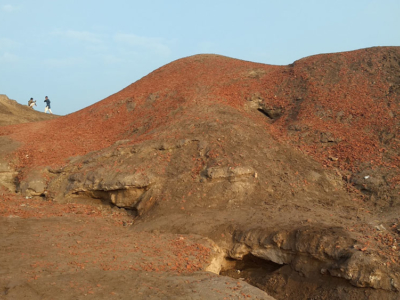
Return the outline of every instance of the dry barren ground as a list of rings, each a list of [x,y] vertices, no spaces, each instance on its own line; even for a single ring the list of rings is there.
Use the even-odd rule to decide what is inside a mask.
[[[269,299],[264,290],[276,299],[311,300],[398,300],[400,288],[400,218],[400,47],[376,47],[354,51],[307,57],[287,66],[274,66],[249,62],[216,55],[197,55],[180,59],[158,69],[122,90],[80,111],[63,117],[50,119],[42,113],[32,114],[25,106],[16,113],[29,124],[17,124],[13,111],[15,103],[6,99],[0,99],[8,110],[5,115],[11,125],[0,127],[0,185],[4,187],[1,193],[0,211],[1,233],[0,297],[11,299],[110,298],[125,299]],[[46,131],[46,139],[38,139],[35,133]],[[231,277],[225,277],[206,272],[208,269]]]
[[[96,206],[81,204],[60,204],[10,195],[2,192],[0,203],[0,299],[207,299],[268,299],[267,295],[241,280],[218,276],[212,273],[203,271],[213,260],[213,247],[209,240],[195,235],[184,235],[137,232],[130,230],[133,218],[123,210],[114,209],[100,205]]]

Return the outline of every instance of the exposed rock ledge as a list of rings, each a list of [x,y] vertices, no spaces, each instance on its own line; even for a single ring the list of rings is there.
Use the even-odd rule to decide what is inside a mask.
[[[329,275],[346,279],[353,285],[359,287],[368,287],[392,291],[400,291],[399,275],[400,269],[393,267],[387,267],[382,258],[377,253],[366,253],[357,249],[355,240],[347,236],[340,228],[334,229],[315,229],[308,227],[294,230],[281,230],[273,233],[260,229],[256,229],[245,231],[236,231],[233,238],[235,243],[227,252],[227,257],[239,260],[243,259],[246,255],[251,254],[259,258],[282,265],[289,265],[296,271],[307,277],[317,274]]]

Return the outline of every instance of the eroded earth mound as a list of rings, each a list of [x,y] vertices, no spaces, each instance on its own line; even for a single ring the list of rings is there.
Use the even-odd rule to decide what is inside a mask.
[[[124,268],[120,265],[114,269],[116,276],[135,277],[135,294],[141,282],[152,287],[158,281],[163,296],[178,299],[172,290],[168,293],[168,286],[177,285],[183,297],[222,299],[232,297],[268,299],[267,293],[276,299],[398,299],[400,289],[399,244],[400,161],[399,157],[400,99],[400,47],[378,47],[349,52],[311,56],[287,66],[274,66],[249,62],[216,55],[197,55],[175,61],[158,69],[119,92],[74,114],[48,121],[0,127],[0,143],[7,146],[1,154],[1,176],[4,189],[2,207],[3,222],[17,226],[12,216],[32,218],[37,208],[60,205],[58,215],[68,226],[72,208],[83,208],[80,217],[89,229],[95,227],[88,217],[103,212],[103,222],[117,213],[123,229],[113,229],[112,238],[107,230],[96,232],[99,239],[113,239],[115,260],[138,240],[143,241],[142,255],[129,257]],[[150,267],[134,265],[139,259],[146,260],[150,256],[144,236],[154,239],[150,244],[161,241],[166,249],[170,241],[185,241],[174,253],[159,250],[158,257],[171,260],[158,265],[155,257]],[[93,282],[101,281],[94,273],[111,279],[111,273],[90,260],[77,262],[64,253],[64,260],[74,261],[87,268],[85,273],[77,268],[75,272],[85,283],[89,272]],[[54,282],[54,291],[61,291],[60,283],[70,280],[71,273],[53,265],[47,269],[49,274],[57,274],[58,280],[42,277],[40,286]],[[14,275],[10,271],[1,275],[5,297],[24,290],[25,285],[9,285]],[[87,236],[86,251],[96,253],[92,230],[82,229],[79,240]],[[215,290],[194,284],[194,280],[215,283]],[[32,133],[46,129],[46,138],[40,139]],[[172,257],[185,257],[186,269]],[[55,259],[48,255],[40,261],[54,264]],[[232,278],[239,280],[240,286],[230,287]],[[205,270],[230,277],[211,276]],[[152,281],[140,272],[152,272]],[[59,227],[59,235],[65,235],[64,225]],[[194,244],[196,249],[191,252],[185,247]],[[185,290],[182,281],[192,285]],[[18,247],[8,246],[16,252]]]

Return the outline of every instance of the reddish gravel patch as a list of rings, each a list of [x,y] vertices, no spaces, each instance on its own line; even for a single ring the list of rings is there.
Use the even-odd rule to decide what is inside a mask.
[[[217,107],[226,113],[233,108],[242,116],[260,126],[279,143],[286,143],[311,156],[326,167],[335,168],[338,175],[343,175],[349,190],[354,191],[349,177],[359,170],[384,168],[391,176],[381,175],[394,189],[400,187],[399,95],[400,47],[365,49],[351,52],[313,56],[300,60],[289,66],[273,66],[243,61],[215,55],[201,55],[184,58],[162,67],[119,92],[93,105],[73,114],[44,122],[0,127],[0,136],[8,136],[22,145],[8,157],[22,177],[26,171],[36,167],[57,167],[67,165],[68,159],[106,148],[121,140],[127,140],[124,145],[137,144],[147,140],[167,141],[188,138],[175,131],[170,133],[169,128],[178,128],[177,124],[222,123],[216,109],[207,109]],[[2,259],[6,268],[17,268],[17,272],[8,272],[31,282],[52,274],[82,272],[168,272],[180,274],[191,274],[202,269],[209,262],[211,253],[207,243],[195,236],[136,232],[128,231],[133,219],[123,210],[77,204],[62,204],[34,199],[28,199],[3,192],[0,201],[0,218],[10,232],[19,229],[20,235],[5,234]],[[379,255],[388,268],[399,263],[397,244],[400,220],[389,210],[397,204],[386,199],[387,217],[375,202],[360,202],[356,215],[346,228],[358,241],[357,249],[367,255]],[[233,158],[226,154],[223,143],[218,140],[208,154],[210,158],[222,157],[215,165],[234,165]],[[255,99],[263,105],[264,111],[275,110],[283,112],[279,117],[268,117],[249,105]],[[274,211],[281,200],[272,197],[268,212],[281,219],[284,211]],[[165,164],[172,159],[167,154],[153,157],[159,162],[159,174],[163,173]],[[71,281],[68,286],[74,289],[83,288],[87,295],[96,289],[95,285],[83,287]],[[192,170],[197,177],[205,165],[200,158],[192,157],[193,161],[199,160]],[[117,160],[114,167],[136,172],[136,166],[125,166]],[[380,229],[381,224],[372,223],[376,219],[385,220],[384,229]],[[311,204],[296,198],[296,204]],[[19,253],[20,257],[9,259],[12,253]],[[355,202],[364,196],[354,193]],[[182,200],[181,210],[188,211],[184,204],[186,200]],[[322,221],[327,215],[320,214],[318,218]],[[7,261],[13,261],[14,265],[6,265]],[[341,214],[338,210],[329,216]],[[140,166],[142,172],[148,166]]]
[[[199,55],[178,60],[158,69],[126,88],[93,105],[73,114],[50,121],[26,125],[22,124],[0,128],[0,135],[7,135],[24,144],[16,153],[18,167],[57,166],[65,164],[68,157],[81,155],[107,147],[121,139],[131,139],[133,144],[153,138],[178,119],[172,112],[185,115],[185,107],[215,105],[229,105],[258,122],[259,118],[246,113],[244,106],[255,93],[262,98],[266,106],[283,108],[285,114],[279,119],[264,127],[278,139],[289,142],[328,166],[334,166],[344,170],[353,170],[361,163],[368,163],[374,166],[382,165],[399,169],[400,163],[397,153],[400,146],[399,140],[394,139],[388,144],[382,143],[382,134],[388,136],[395,134],[398,127],[399,102],[393,88],[396,83],[394,63],[400,52],[398,47],[386,48],[374,48],[342,53],[318,55],[302,59],[289,66],[275,66],[260,64],[214,55]],[[336,142],[327,147],[319,142],[321,133],[327,132]],[[291,124],[307,129],[308,136],[304,137],[304,131],[294,132],[289,131]],[[209,116],[188,114],[188,119],[213,118]],[[333,161],[328,157],[336,157],[338,161]]]
[[[187,274],[202,270],[211,262],[211,251],[204,239],[190,235],[180,235],[137,232],[130,230],[132,219],[122,210],[108,209],[80,204],[61,204],[35,199],[29,199],[4,193],[0,197],[0,222],[2,227],[1,252],[0,264],[3,270],[8,270],[10,277],[19,274],[20,280],[33,281],[49,275],[68,274],[77,272],[94,270],[111,272],[118,271],[172,272],[178,274]]]

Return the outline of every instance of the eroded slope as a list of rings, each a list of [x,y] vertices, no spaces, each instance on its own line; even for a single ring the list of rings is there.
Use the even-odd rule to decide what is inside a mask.
[[[400,50],[397,46],[307,57],[288,66],[274,66],[252,63],[214,55],[201,55],[185,58],[164,66],[121,91],[83,110],[65,117],[27,127],[23,125],[0,128],[1,134],[22,144],[11,158],[10,167],[18,173],[17,190],[24,195],[44,197],[56,201],[102,201],[130,211],[134,217],[134,231],[153,230],[164,233],[195,233],[212,238],[223,249],[226,260],[218,266],[222,272],[241,267],[235,261],[245,261],[251,257],[284,266],[255,280],[252,272],[247,279],[279,299],[285,299],[285,293],[294,296],[299,293],[295,283],[303,276],[304,289],[301,297],[334,296],[343,299],[373,299],[384,295],[388,299],[396,299],[399,286],[398,224],[399,178],[399,106]],[[30,133],[46,126],[48,143],[38,142]]]

